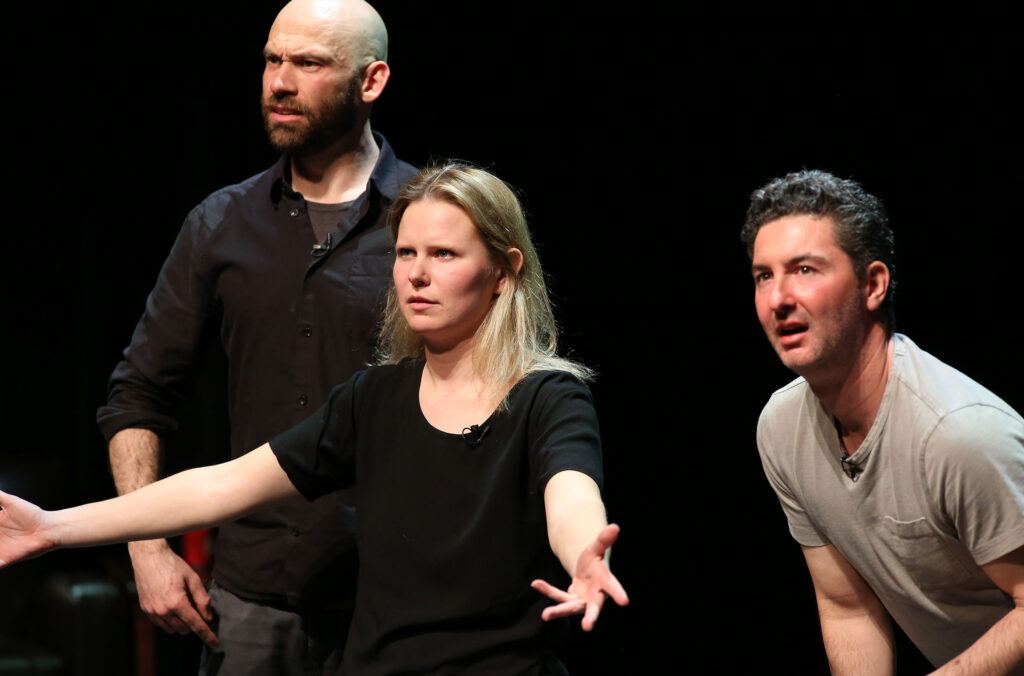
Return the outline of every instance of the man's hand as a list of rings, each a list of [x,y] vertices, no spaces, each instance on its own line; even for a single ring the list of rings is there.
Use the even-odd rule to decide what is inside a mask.
[[[211,648],[219,648],[219,642],[207,623],[213,619],[209,597],[199,577],[189,565],[172,551],[166,540],[151,540],[130,543],[128,547],[132,562],[141,610],[159,627],[168,632],[182,634],[194,633]],[[127,428],[120,431],[111,438],[109,446],[111,469],[119,495],[129,493],[158,480],[164,446],[158,436],[148,429]]]
[[[56,543],[48,531],[46,513],[34,505],[15,496],[0,492],[0,568],[18,561],[38,556],[55,547]]]
[[[586,547],[580,555],[572,581],[567,591],[563,591],[544,581],[539,579],[532,582],[531,586],[559,604],[545,609],[541,615],[544,621],[577,614],[584,614],[581,625],[585,631],[590,631],[596,622],[606,597],[611,596],[614,601],[621,606],[627,605],[629,601],[625,590],[609,569],[606,559],[606,551],[615,543],[620,531],[618,525],[610,524],[602,529],[596,540]]]
[[[173,552],[165,540],[150,540],[128,544],[133,565],[140,606],[154,624],[168,632],[182,634],[194,633],[208,646],[213,649],[219,648],[219,641],[208,624],[213,618],[209,595],[197,573],[182,559]]]

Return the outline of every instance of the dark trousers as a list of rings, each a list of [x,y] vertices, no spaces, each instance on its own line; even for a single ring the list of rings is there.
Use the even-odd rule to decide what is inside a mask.
[[[199,672],[200,676],[246,676],[254,674],[267,674],[287,676],[325,676],[339,672],[351,614],[351,608],[325,610],[304,614],[242,599],[214,583],[210,589],[213,608],[217,616],[213,628],[221,643],[221,651],[204,649]]]

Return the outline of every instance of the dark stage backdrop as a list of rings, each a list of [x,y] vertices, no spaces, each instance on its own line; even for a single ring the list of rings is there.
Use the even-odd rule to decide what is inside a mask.
[[[605,437],[609,513],[624,529],[613,564],[633,599],[629,609],[609,609],[592,637],[574,636],[567,661],[580,673],[642,673],[647,660],[688,671],[698,654],[729,674],[769,665],[795,674],[826,671],[809,581],[778,505],[763,478],[754,442],[757,415],[770,393],[792,377],[778,363],[755,321],[747,260],[737,237],[749,192],[770,178],[800,168],[822,168],[859,180],[888,204],[898,243],[898,325],[923,347],[985,384],[1020,410],[1024,405],[1019,335],[1022,177],[1018,63],[1002,45],[1006,17],[943,17],[906,21],[884,16],[683,15],[641,6],[607,11],[579,2],[552,10],[543,3],[380,3],[390,31],[392,79],[373,119],[402,157],[419,165],[451,156],[484,165],[523,190],[569,353],[600,370],[594,390]],[[0,462],[9,469],[42,463],[69,488],[35,496],[50,507],[113,494],[93,414],[184,215],[207,194],[262,170],[276,159],[264,140],[257,107],[264,40],[279,2],[232,2],[149,5],[80,4],[26,20],[19,47],[5,60],[8,191],[5,302],[9,351],[4,410],[7,443]],[[218,456],[217,390],[203,385],[171,465]]]

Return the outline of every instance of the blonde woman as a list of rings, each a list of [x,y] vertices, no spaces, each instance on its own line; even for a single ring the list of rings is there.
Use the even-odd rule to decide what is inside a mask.
[[[383,321],[379,362],[333,390],[327,404],[310,419],[242,457],[221,465],[187,471],[116,499],[48,513],[12,496],[0,494],[0,560],[8,564],[52,549],[157,537],[230,520],[297,492],[310,499],[344,486],[358,486],[360,571],[355,614],[345,654],[345,673],[357,674],[470,670],[476,673],[564,673],[556,652],[565,623],[546,621],[582,613],[584,630],[592,629],[606,595],[622,606],[629,600],[608,567],[608,553],[619,527],[607,524],[599,487],[602,480],[599,434],[586,380],[588,369],[556,356],[556,333],[543,277],[518,200],[507,186],[488,172],[457,163],[425,169],[401,190],[388,218],[395,242],[394,282]],[[573,579],[565,592],[543,580],[562,577],[561,567]]]

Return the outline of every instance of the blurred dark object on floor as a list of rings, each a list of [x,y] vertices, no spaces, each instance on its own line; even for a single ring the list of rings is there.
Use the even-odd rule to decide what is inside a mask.
[[[119,576],[112,576],[104,560],[112,555],[112,548],[58,551],[42,558],[17,564],[0,572],[0,676],[59,674],[68,676],[129,675],[134,656],[132,641],[132,605],[135,601],[131,587]],[[47,509],[60,509],[78,502],[73,475],[59,459],[19,454],[6,458],[0,471],[0,490],[20,496]]]

